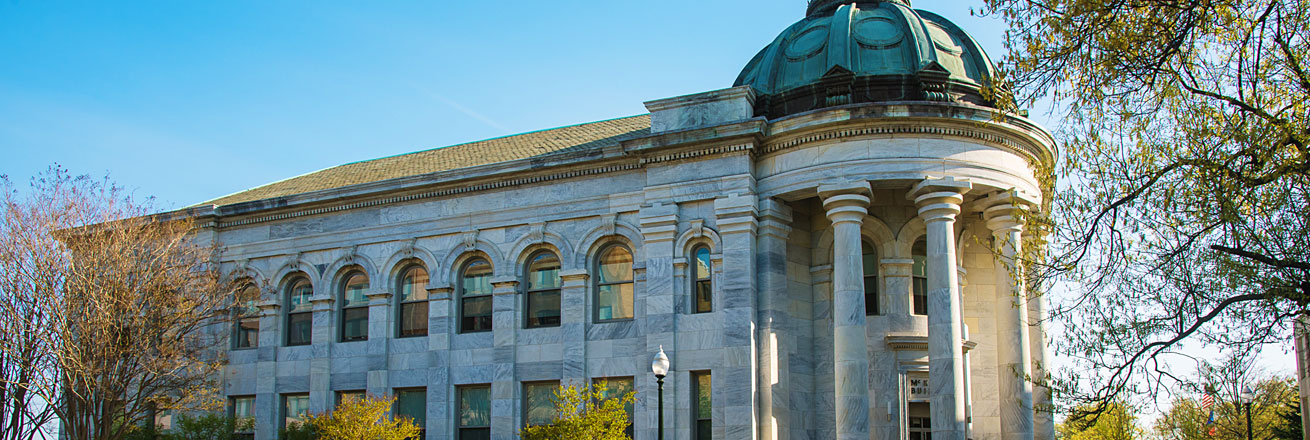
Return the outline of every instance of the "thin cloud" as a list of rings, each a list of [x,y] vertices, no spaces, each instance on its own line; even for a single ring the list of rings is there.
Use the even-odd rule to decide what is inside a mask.
[[[430,97],[446,104],[457,111],[469,117],[477,120],[493,128],[503,131],[511,131],[508,127],[492,119],[442,95],[438,94],[419,86],[412,86],[417,90]]]

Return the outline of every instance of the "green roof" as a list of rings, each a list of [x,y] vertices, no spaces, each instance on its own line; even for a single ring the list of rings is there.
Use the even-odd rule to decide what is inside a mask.
[[[275,182],[202,203],[202,205],[227,205],[286,196],[405,177],[529,158],[560,152],[595,149],[617,145],[622,141],[648,135],[650,127],[650,115],[634,116],[531,132],[341,165]]]

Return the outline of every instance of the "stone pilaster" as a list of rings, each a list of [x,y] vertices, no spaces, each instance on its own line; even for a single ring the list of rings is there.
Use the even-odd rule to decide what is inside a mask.
[[[316,285],[316,291],[311,300],[312,305],[311,352],[309,383],[309,412],[320,413],[328,411],[334,406],[334,398],[331,388],[331,371],[332,367],[331,348],[338,338],[336,324],[336,311],[330,287]],[[320,283],[327,284],[327,280]]]
[[[872,199],[871,187],[867,181],[820,186],[819,190],[828,219],[832,222],[833,234],[832,303],[834,359],[836,440],[867,440],[869,436],[869,396],[868,379],[869,361],[867,348],[861,240],[861,225]]]
[[[721,278],[723,305],[717,305],[723,316],[723,367],[714,373],[715,406],[723,406],[725,439],[757,439],[758,414],[757,383],[754,369],[757,355],[755,303],[756,295],[755,256],[755,239],[757,224],[757,197],[753,194],[734,194],[727,197],[716,199],[714,206],[723,249],[723,273],[732,275]]]
[[[449,355],[450,339],[453,327],[451,321],[453,288],[446,286],[428,287],[429,299],[429,326],[428,333],[429,365],[427,385],[427,402],[426,431],[428,440],[445,439],[451,431],[453,408],[451,400]]]
[[[586,366],[586,329],[590,303],[587,291],[589,275],[587,269],[561,269],[561,334],[563,350],[562,363],[562,385],[588,385]]]
[[[364,342],[367,347],[367,364],[369,373],[367,379],[367,392],[374,394],[390,394],[390,377],[386,372],[390,369],[389,343],[393,330],[391,292],[379,289],[375,289],[368,294],[369,306],[368,339]],[[379,280],[374,283],[385,281]]]
[[[1033,388],[1030,379],[1032,372],[1032,356],[1029,329],[1028,303],[1021,273],[1016,261],[1021,248],[1022,226],[1017,211],[1030,203],[1010,193],[1002,193],[979,201],[978,206],[982,209],[987,226],[991,230],[998,257],[995,261],[996,271],[996,310],[998,378],[1002,438],[1024,440],[1034,440]]]
[[[1037,383],[1033,388],[1034,424],[1034,439],[1039,440],[1055,440],[1055,426],[1053,418],[1053,404],[1051,390],[1042,384],[1046,383],[1047,367],[1053,356],[1049,350],[1049,346],[1046,321],[1047,299],[1045,294],[1041,294],[1034,300],[1030,300],[1028,304],[1029,312],[1030,351],[1033,359],[1032,366],[1033,377],[1037,379]]]
[[[277,391],[277,352],[283,341],[280,321],[282,317],[279,303],[275,301],[266,301],[258,305],[261,311],[257,370],[256,387],[256,417],[255,436],[260,439],[275,438],[277,433],[280,401]]]
[[[960,321],[961,311],[954,225],[965,193],[972,188],[970,182],[949,178],[927,179],[914,186],[909,193],[926,225],[929,362],[929,382],[932,394],[931,400],[932,434],[936,440],[965,440],[967,432],[964,363],[962,347],[963,329]]]
[[[645,307],[645,349],[640,352],[641,359],[653,358],[662,345],[667,353],[677,353],[674,329],[675,319],[674,258],[678,250],[674,249],[678,226],[678,205],[657,202],[641,208],[639,216],[646,270],[644,287]],[[679,373],[678,356],[671,357],[670,371],[665,386],[664,414],[666,431],[672,432],[682,414],[675,409],[677,401],[666,397],[678,395]],[[654,399],[648,399],[644,415],[647,436],[654,438],[658,428],[658,408]],[[638,392],[648,396],[657,393],[657,385],[649,373],[636,376]]]
[[[758,380],[760,384],[759,406],[760,410],[759,438],[768,440],[790,438],[789,408],[790,392],[789,368],[787,355],[794,350],[793,335],[781,333],[790,326],[791,316],[790,312],[786,269],[787,259],[787,244],[791,229],[791,209],[785,203],[772,199],[764,199],[759,202],[760,217],[757,245],[757,262],[760,293],[757,316],[759,324],[759,350],[757,364]]]
[[[491,394],[491,426],[492,440],[510,440],[517,438],[519,413],[516,409],[517,396],[520,392],[516,377],[516,357],[517,331],[520,326],[518,310],[516,306],[519,280],[510,277],[498,277],[492,281],[493,293],[493,314],[492,318],[493,348],[493,376]]]

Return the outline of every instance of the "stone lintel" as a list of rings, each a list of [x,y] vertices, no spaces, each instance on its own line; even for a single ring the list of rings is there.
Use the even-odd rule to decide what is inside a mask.
[[[583,285],[589,277],[589,272],[585,269],[574,269],[570,270],[563,270],[558,273],[564,286],[565,287],[576,286]]]
[[[493,288],[493,295],[501,295],[518,293],[517,287],[520,281],[516,278],[511,276],[504,276],[500,277],[496,277],[491,280],[491,284]]]

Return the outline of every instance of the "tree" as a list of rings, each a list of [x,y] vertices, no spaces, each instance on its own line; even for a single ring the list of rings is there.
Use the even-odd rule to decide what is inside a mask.
[[[49,412],[58,418],[63,434],[72,439],[119,440],[156,410],[200,408],[212,403],[222,332],[211,331],[231,298],[213,263],[215,247],[195,236],[192,221],[151,214],[149,203],[141,204],[109,182],[73,175],[56,166],[34,179],[25,193],[21,193],[4,177],[0,182],[4,192],[0,215],[0,335],[0,383],[11,420],[37,422]],[[4,439],[37,438],[13,423],[0,425]]]
[[[1174,399],[1170,408],[1156,423],[1154,430],[1160,438],[1168,440],[1246,440],[1245,407],[1231,385],[1214,387],[1215,402],[1208,411],[1202,407],[1199,393],[1189,396],[1179,396]],[[1255,395],[1251,408],[1253,434],[1255,439],[1273,439],[1282,438],[1278,433],[1288,427],[1282,415],[1295,401],[1295,381],[1287,378],[1273,377],[1256,382],[1252,389]],[[1215,415],[1214,424],[1208,424],[1211,409]],[[1299,413],[1295,425],[1300,426]],[[1215,435],[1208,434],[1213,427]]]
[[[389,413],[395,401],[395,397],[385,397],[367,396],[362,398],[350,397],[338,405],[334,411],[326,414],[308,416],[306,424],[312,426],[317,438],[324,440],[402,440],[419,438],[420,428],[414,424],[412,420],[406,417],[390,418]]]
[[[633,403],[635,394],[630,392],[620,396],[606,396],[604,383],[594,385],[570,386],[562,386],[556,390],[552,400],[557,412],[556,418],[548,425],[527,426],[520,431],[520,435],[523,440],[627,440],[626,430],[630,423],[627,408]]]
[[[1137,424],[1137,417],[1134,409],[1129,404],[1122,402],[1111,402],[1105,405],[1106,409],[1097,414],[1087,414],[1091,411],[1082,411],[1087,417],[1071,417],[1067,419],[1056,428],[1060,438],[1066,440],[1134,440],[1143,437],[1144,432]]]
[[[1009,25],[1003,85],[991,94],[1010,111],[1048,97],[1058,103],[1063,124],[1057,133],[1064,159],[1052,170],[1042,170],[1051,194],[1057,186],[1050,176],[1062,176],[1050,207],[1029,220],[1040,245],[1026,259],[1033,286],[1069,285],[1072,295],[1056,304],[1051,313],[1066,330],[1057,349],[1077,361],[1059,383],[1063,397],[1078,404],[1103,403],[1140,392],[1164,397],[1180,380],[1165,360],[1183,344],[1231,353],[1255,351],[1265,344],[1290,340],[1291,323],[1310,303],[1310,70],[1310,0],[986,0],[985,13],[1002,17]]]
[[[1282,440],[1304,440],[1304,428],[1302,420],[1300,401],[1298,397],[1291,402],[1284,410],[1279,412],[1279,422],[1272,427],[1272,438]]]

